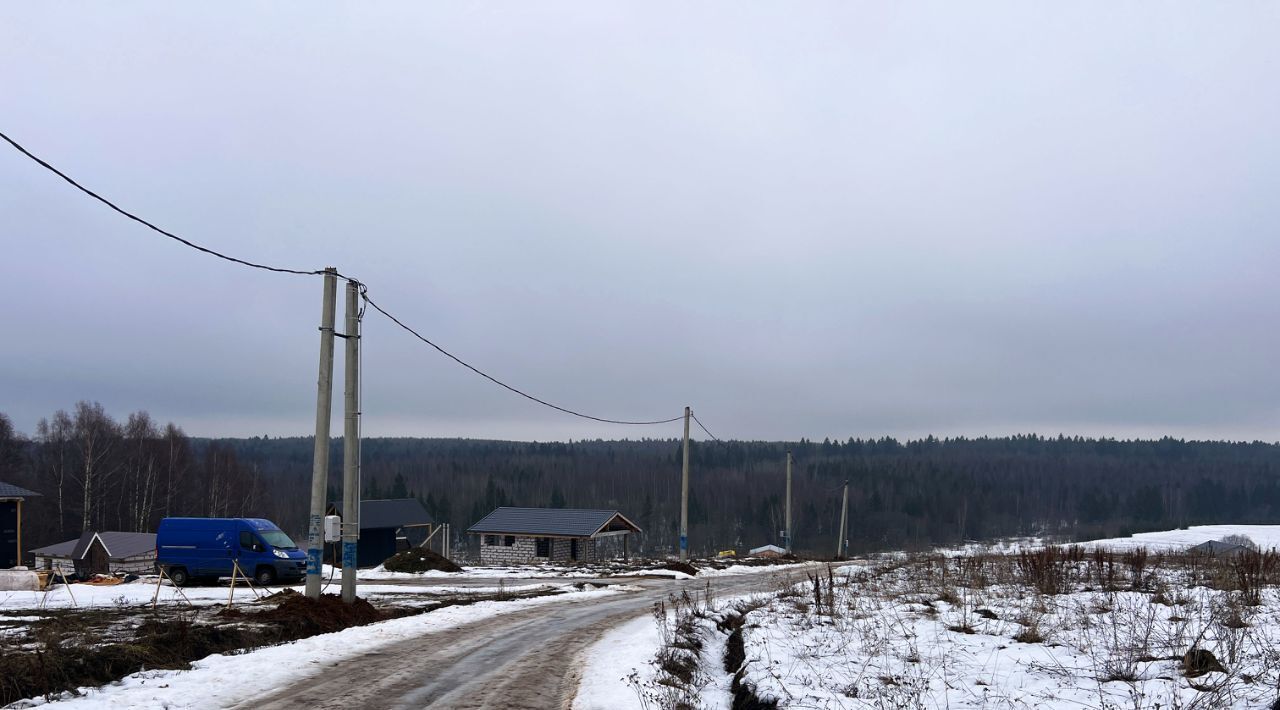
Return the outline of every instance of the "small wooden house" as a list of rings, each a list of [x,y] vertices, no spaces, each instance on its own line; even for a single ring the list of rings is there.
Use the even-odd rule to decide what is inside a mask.
[[[768,558],[779,558],[783,557],[787,554],[785,549],[775,545],[769,544],[763,546],[751,549],[749,553],[751,557]]]
[[[467,532],[480,537],[480,559],[482,564],[519,564],[535,562],[594,562],[601,559],[600,541],[621,538],[624,557],[629,551],[629,534],[641,532],[640,528],[616,510],[602,510],[500,507],[470,527]]]
[[[32,550],[37,570],[50,570],[61,568],[64,573],[82,575],[125,573],[142,574],[154,572],[156,557],[156,535],[152,533],[141,533],[106,531],[86,531],[80,538]]]
[[[39,494],[11,484],[0,482],[0,569],[8,569],[22,564],[23,557],[21,528],[22,524],[22,506],[25,499]]]

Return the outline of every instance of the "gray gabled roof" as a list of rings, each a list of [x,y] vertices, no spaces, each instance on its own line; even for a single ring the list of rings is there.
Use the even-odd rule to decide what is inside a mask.
[[[403,499],[368,500],[361,501],[360,512],[360,529],[397,528],[406,525],[419,525],[433,522],[431,516],[416,498],[405,498]]]
[[[499,507],[472,526],[466,532],[478,534],[488,533],[556,536],[571,537],[591,537],[612,524],[616,524],[636,532],[640,531],[639,527],[614,510]]]
[[[40,496],[40,494],[9,483],[0,482],[0,499],[9,498],[23,498]]]
[[[54,557],[68,557],[73,560],[84,558],[95,536],[101,541],[110,559],[123,559],[156,551],[156,535],[152,533],[143,533],[108,531],[96,532],[87,530],[79,538],[31,550],[34,555]]]
[[[56,557],[69,557],[78,543],[78,538],[34,549],[30,551],[33,555]]]
[[[1245,552],[1248,548],[1238,544],[1228,543],[1218,540],[1210,540],[1192,547],[1188,549],[1188,552],[1195,553],[1219,555],[1233,555]]]

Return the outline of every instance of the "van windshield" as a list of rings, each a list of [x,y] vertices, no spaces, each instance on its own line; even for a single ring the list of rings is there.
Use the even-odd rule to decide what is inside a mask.
[[[297,547],[287,534],[279,530],[260,530],[258,533],[264,541],[273,547],[281,549],[297,549]]]

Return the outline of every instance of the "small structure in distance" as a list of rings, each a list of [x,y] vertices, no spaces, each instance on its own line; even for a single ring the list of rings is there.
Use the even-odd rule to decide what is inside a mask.
[[[155,571],[156,553],[156,534],[112,531],[85,531],[79,538],[32,550],[37,569],[48,570],[60,568],[67,574],[75,573],[81,575],[128,573],[143,574]]]
[[[781,558],[787,554],[784,548],[772,544],[768,544],[763,546],[751,549],[749,553],[751,557],[770,558]]]
[[[357,545],[357,566],[362,567],[371,567],[381,564],[398,552],[420,545],[426,538],[433,521],[429,513],[416,498],[361,500],[359,508],[359,537]],[[341,506],[335,503],[329,505],[329,514],[340,514]]]
[[[1249,551],[1249,548],[1244,545],[1221,540],[1210,540],[1188,548],[1187,553],[1195,555],[1228,556],[1226,557],[1236,556]]]
[[[21,530],[22,522],[22,507],[24,499],[37,496],[41,494],[4,482],[0,482],[0,569],[6,569],[20,565],[23,559]]]
[[[467,529],[468,534],[480,536],[480,560],[482,564],[521,564],[535,562],[594,562],[602,559],[599,541],[621,537],[624,557],[629,555],[629,535],[642,532],[638,526],[616,510],[499,507]]]

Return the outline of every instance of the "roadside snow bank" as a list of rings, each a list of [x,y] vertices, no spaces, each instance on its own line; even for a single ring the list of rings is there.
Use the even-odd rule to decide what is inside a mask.
[[[134,708],[173,708],[209,709],[229,707],[255,698],[308,675],[321,672],[347,658],[368,652],[386,644],[439,631],[482,619],[533,607],[561,603],[571,603],[621,592],[605,589],[506,602],[481,602],[467,606],[454,606],[427,613],[316,636],[239,655],[212,655],[194,663],[191,670],[140,672],[101,688],[81,688],[81,697],[66,697],[47,704],[42,698],[21,701],[10,707],[55,706],[59,708],[98,708],[108,706]]]

